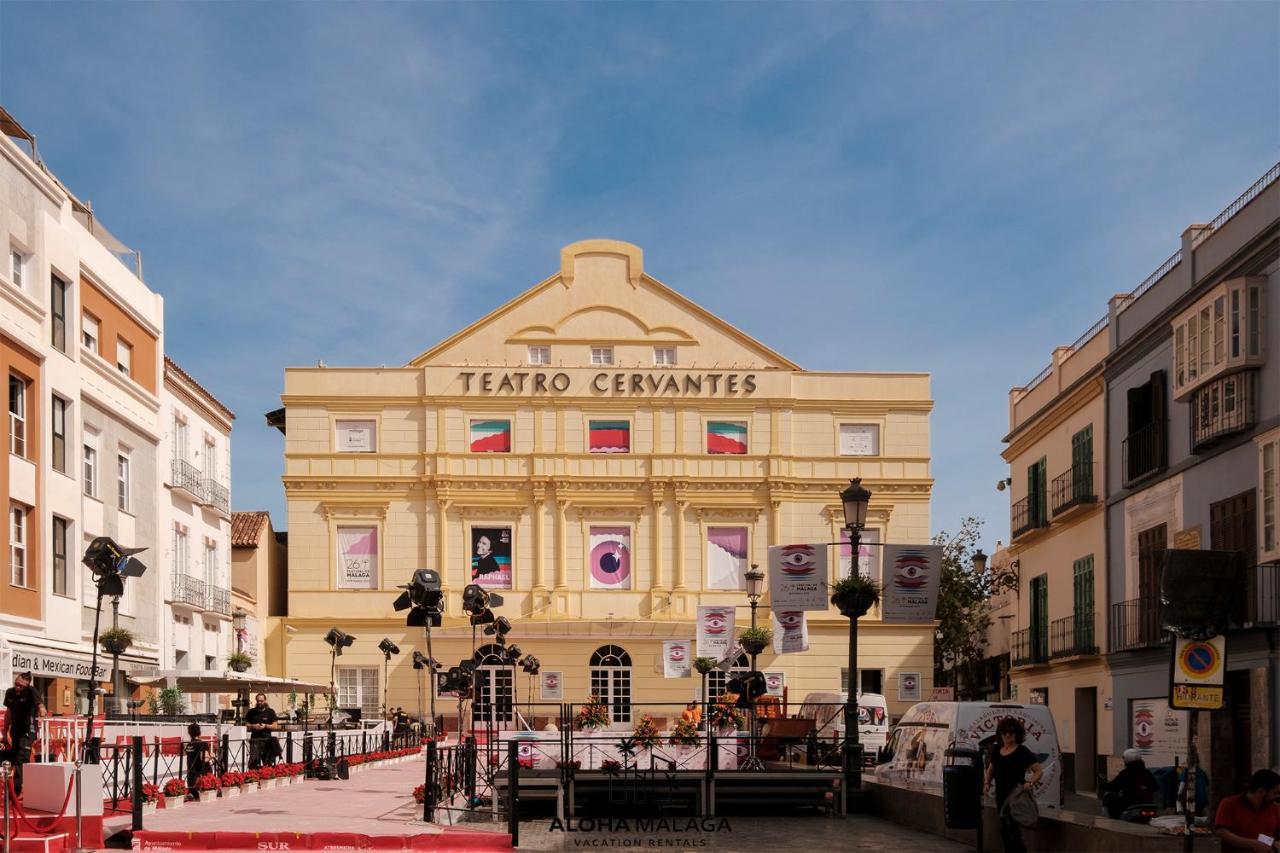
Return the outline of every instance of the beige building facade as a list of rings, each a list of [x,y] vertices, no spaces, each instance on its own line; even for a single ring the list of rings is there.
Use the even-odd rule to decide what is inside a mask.
[[[1016,701],[1047,704],[1053,713],[1063,754],[1066,782],[1080,792],[1095,789],[1097,769],[1110,752],[1113,714],[1109,675],[1105,666],[1106,540],[1103,481],[1105,406],[1103,367],[1110,340],[1105,321],[1095,325],[1072,345],[1055,349],[1050,366],[1026,387],[1010,391],[1010,428],[1003,457],[1010,465],[1011,544],[1005,553],[1005,571],[1013,571],[1018,581],[1012,603],[1005,592],[1000,621],[1009,632],[1011,693]]]
[[[562,249],[559,271],[401,368],[289,368],[282,398],[289,542],[288,586],[278,674],[328,682],[331,659],[323,634],[334,625],[359,638],[337,661],[338,705],[376,714],[383,703],[415,708],[419,683],[408,653],[425,648],[421,629],[408,630],[391,604],[416,567],[439,570],[448,599],[443,626],[433,631],[433,655],[447,666],[473,656],[472,632],[460,607],[463,588],[474,580],[506,598],[498,612],[514,624],[508,641],[541,660],[542,673],[558,673],[559,691],[542,679],[494,674],[482,702],[501,706],[514,687],[516,702],[582,702],[594,691],[609,699],[618,725],[629,724],[645,702],[677,703],[696,697],[698,678],[664,678],[663,641],[686,641],[692,655],[698,605],[731,605],[739,628],[751,623],[742,572],[753,563],[764,567],[770,543],[838,543],[843,520],[838,494],[856,476],[872,491],[867,540],[923,544],[930,534],[929,376],[921,374],[811,372],[711,314],[646,273],[638,246],[596,239]],[[860,623],[860,687],[885,694],[893,716],[931,690],[933,624],[884,624],[874,612]],[[839,692],[846,674],[848,623],[833,610],[809,614],[809,652],[761,655],[759,669],[783,674],[790,703],[813,691]],[[385,635],[401,646],[385,680],[377,642]],[[828,546],[832,581],[851,562],[838,546]],[[878,548],[865,548],[861,570],[878,572]],[[767,592],[758,612],[762,626],[770,621]],[[452,717],[451,699],[436,710]]]

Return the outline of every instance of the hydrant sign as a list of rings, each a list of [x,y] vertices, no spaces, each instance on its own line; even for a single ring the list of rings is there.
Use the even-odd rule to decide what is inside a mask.
[[[1207,639],[1175,638],[1172,649],[1170,704],[1172,708],[1187,709],[1212,710],[1223,707],[1223,687],[1226,653],[1226,639],[1223,634]]]

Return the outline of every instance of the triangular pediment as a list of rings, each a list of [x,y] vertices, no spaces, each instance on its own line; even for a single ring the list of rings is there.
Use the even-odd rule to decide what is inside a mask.
[[[592,347],[613,347],[617,366],[653,365],[655,347],[675,350],[676,367],[799,370],[798,365],[644,272],[642,250],[633,244],[611,240],[591,240],[575,243],[561,250],[561,270],[412,360],[410,366],[445,365],[526,364],[530,346],[548,346],[552,365],[589,366]]]

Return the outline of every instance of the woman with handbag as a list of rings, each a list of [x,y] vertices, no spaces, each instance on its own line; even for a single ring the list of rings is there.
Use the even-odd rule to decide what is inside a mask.
[[[1022,790],[1032,797],[1035,784],[1043,777],[1043,770],[1035,756],[1023,743],[1025,739],[1025,729],[1020,721],[1012,717],[1005,717],[997,725],[998,742],[994,744],[988,760],[984,782],[985,792],[994,780],[996,805],[999,816],[1003,849],[1008,853],[1024,853],[1027,849],[1021,833],[1021,827],[1010,808],[1010,798]],[[1026,778],[1029,770],[1032,778]]]

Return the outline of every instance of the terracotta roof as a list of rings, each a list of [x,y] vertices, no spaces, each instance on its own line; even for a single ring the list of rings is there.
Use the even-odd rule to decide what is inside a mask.
[[[257,547],[260,535],[264,525],[269,523],[269,513],[265,511],[252,511],[248,512],[232,512],[232,524],[231,541],[232,547]]]
[[[197,381],[170,357],[166,354],[164,361],[166,370],[170,370],[202,394],[228,419],[235,420],[235,414]]]

